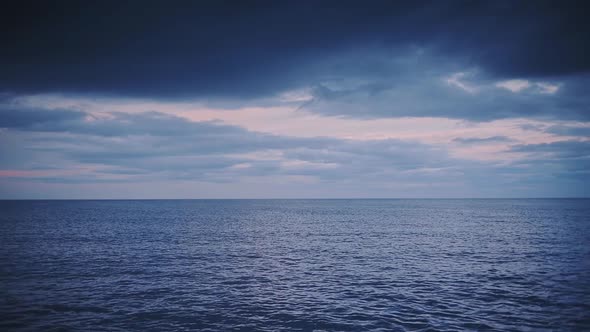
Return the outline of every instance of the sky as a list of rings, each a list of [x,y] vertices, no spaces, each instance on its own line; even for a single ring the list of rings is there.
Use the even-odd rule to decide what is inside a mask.
[[[38,2],[21,1],[4,6],[0,19],[0,199],[235,198],[404,198],[589,197],[590,187],[590,27],[583,1],[70,1]]]

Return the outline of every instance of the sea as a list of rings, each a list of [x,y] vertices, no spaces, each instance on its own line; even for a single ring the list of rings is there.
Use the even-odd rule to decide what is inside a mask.
[[[487,331],[590,331],[590,199],[403,199],[339,200],[108,200],[0,201],[0,331]]]

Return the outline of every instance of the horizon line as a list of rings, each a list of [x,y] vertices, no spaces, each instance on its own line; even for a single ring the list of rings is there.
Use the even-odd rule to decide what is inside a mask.
[[[332,198],[328,197],[324,198],[307,198],[303,197],[299,198],[0,198],[0,201],[136,201],[189,200],[471,200],[522,200],[545,199],[590,199],[590,197],[584,196],[574,196],[570,197],[366,197]]]

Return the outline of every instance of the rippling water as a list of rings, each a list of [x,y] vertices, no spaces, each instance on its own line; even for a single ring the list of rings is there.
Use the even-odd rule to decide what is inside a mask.
[[[133,201],[0,201],[0,330],[86,330],[317,331],[496,330],[590,330],[590,200],[221,200]]]

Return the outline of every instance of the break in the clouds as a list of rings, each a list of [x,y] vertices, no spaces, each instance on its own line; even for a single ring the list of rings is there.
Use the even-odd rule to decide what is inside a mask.
[[[590,63],[587,59],[589,27],[580,2],[472,2],[414,1],[410,3],[338,1],[291,2],[108,2],[85,3],[63,1],[6,6],[1,15],[0,90],[0,196],[7,197],[398,197],[582,196],[587,195],[590,121]]]

